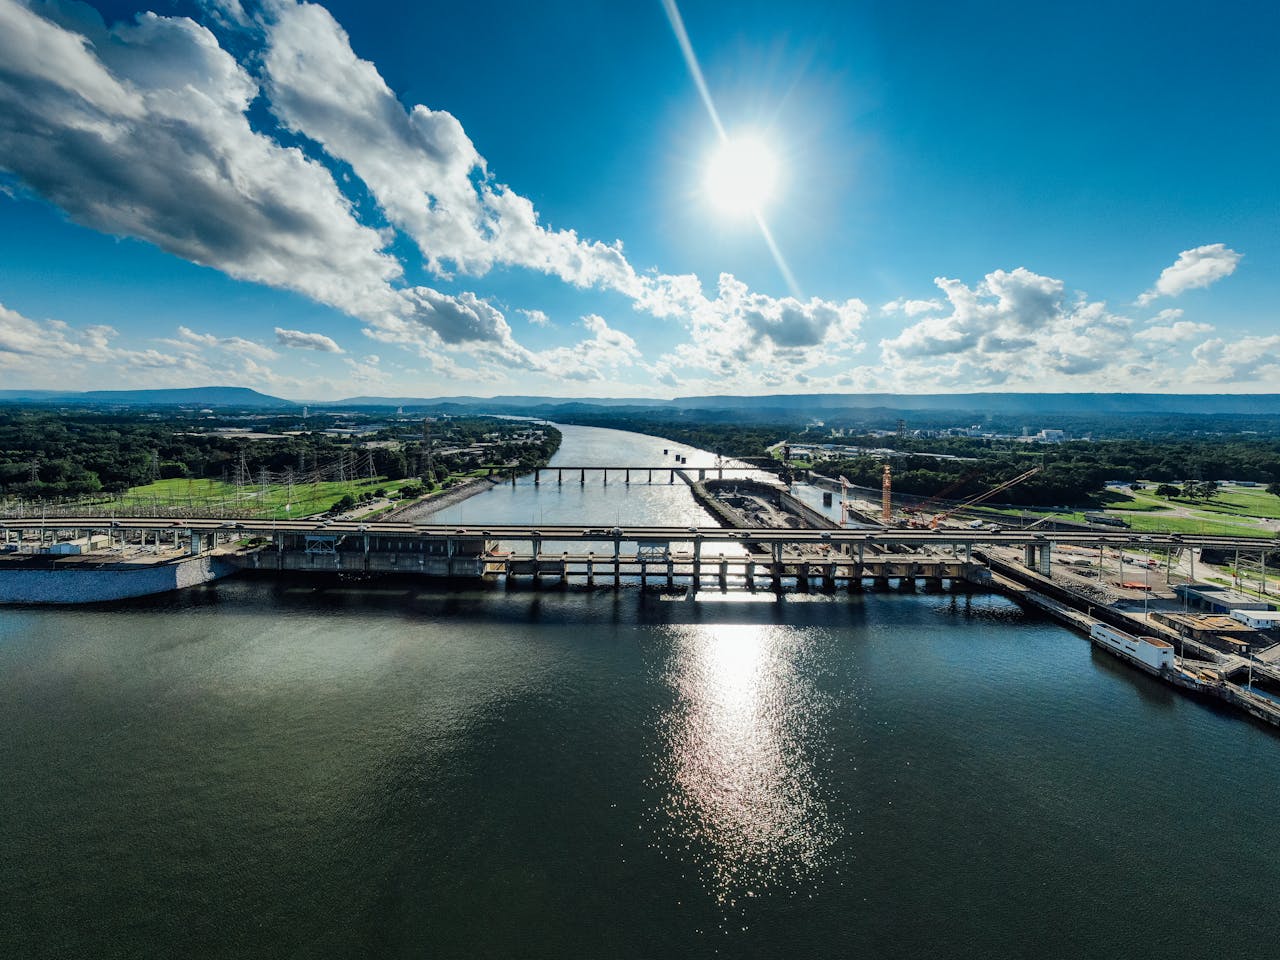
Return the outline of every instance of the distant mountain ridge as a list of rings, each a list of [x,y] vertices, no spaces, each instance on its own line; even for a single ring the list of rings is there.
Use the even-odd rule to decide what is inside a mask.
[[[0,403],[74,403],[110,405],[232,407],[248,409],[286,409],[308,405],[323,409],[360,408],[425,408],[446,411],[536,412],[545,416],[558,408],[562,411],[626,407],[673,412],[685,410],[771,412],[794,417],[799,414],[829,414],[845,411],[951,412],[957,416],[993,414],[1020,415],[1087,414],[1164,414],[1280,416],[1280,394],[1006,393],[908,394],[832,394],[722,395],[684,397],[668,400],[645,398],[577,398],[511,395],[490,397],[454,396],[432,398],[359,396],[330,401],[292,401],[243,387],[210,386],[177,389],[70,391],[34,390],[0,390]]]
[[[298,407],[299,403],[272,396],[245,387],[212,386],[207,387],[131,390],[62,391],[30,390],[0,390],[0,402],[19,402],[56,403],[60,402],[119,405],[195,406],[210,407],[238,407],[258,409]]]

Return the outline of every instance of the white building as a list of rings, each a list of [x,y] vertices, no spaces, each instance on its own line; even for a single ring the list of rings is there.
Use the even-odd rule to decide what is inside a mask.
[[[1280,629],[1280,611],[1246,610],[1232,610],[1230,616],[1249,627],[1259,630],[1273,630]]]

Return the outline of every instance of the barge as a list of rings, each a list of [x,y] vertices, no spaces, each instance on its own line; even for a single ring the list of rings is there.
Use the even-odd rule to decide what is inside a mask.
[[[1093,643],[1151,674],[1159,676],[1176,672],[1174,649],[1172,643],[1150,636],[1136,636],[1101,623],[1094,623],[1090,629],[1089,636]]]

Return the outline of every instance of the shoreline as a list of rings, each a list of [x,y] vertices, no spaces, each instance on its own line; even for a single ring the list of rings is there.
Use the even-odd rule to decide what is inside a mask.
[[[411,521],[428,517],[435,513],[496,487],[500,481],[492,477],[472,479],[426,499],[421,499],[387,513],[380,519],[391,520],[407,520]]]

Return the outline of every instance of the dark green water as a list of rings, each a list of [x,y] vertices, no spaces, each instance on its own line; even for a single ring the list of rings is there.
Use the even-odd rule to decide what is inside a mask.
[[[998,597],[882,594],[771,603],[669,600],[635,591],[442,593],[401,585],[350,591],[242,580],[157,601],[93,610],[0,611],[0,957],[1144,957],[1275,957],[1280,846],[1280,737],[1178,695]]]

